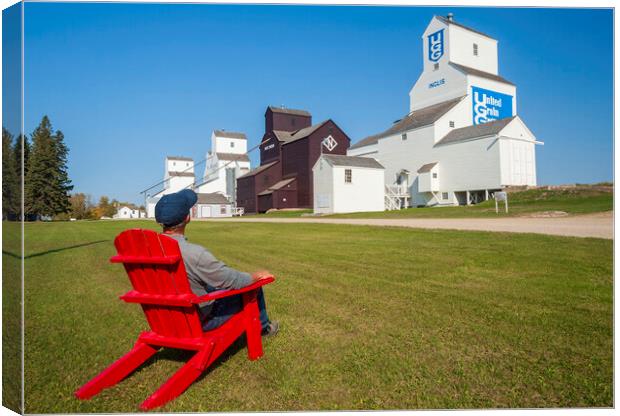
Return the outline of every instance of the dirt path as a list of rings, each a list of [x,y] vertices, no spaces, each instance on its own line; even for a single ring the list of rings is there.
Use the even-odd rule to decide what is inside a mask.
[[[407,219],[347,219],[325,218],[272,218],[248,217],[229,219],[216,219],[207,221],[263,222],[286,223],[318,223],[387,226],[433,229],[472,230],[500,232],[532,233],[553,235],[613,239],[613,212],[609,212],[554,218],[521,218],[517,217],[499,218],[476,218],[422,219],[411,218]]]

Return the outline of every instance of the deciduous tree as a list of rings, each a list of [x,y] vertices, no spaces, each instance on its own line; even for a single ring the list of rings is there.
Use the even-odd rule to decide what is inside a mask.
[[[107,217],[112,217],[116,212],[116,208],[113,203],[112,204],[107,196],[101,196],[97,208],[97,216],[100,218],[104,216]]]
[[[79,219],[90,219],[94,217],[93,208],[90,195],[82,193],[74,193],[69,199],[71,208],[70,209],[71,218]]]

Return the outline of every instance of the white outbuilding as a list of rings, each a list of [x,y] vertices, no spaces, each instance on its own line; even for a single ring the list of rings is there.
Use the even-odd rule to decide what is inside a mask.
[[[247,154],[247,138],[244,133],[221,130],[216,130],[212,132],[211,141],[211,150],[207,153],[205,169],[203,177],[198,187],[197,191],[201,193],[222,193],[230,200],[234,202],[236,197],[236,188],[237,178],[245,174],[250,171],[250,160]]]
[[[148,218],[155,218],[154,209],[156,204],[163,195],[174,193],[184,189],[191,188],[195,182],[194,161],[192,158],[179,156],[166,156],[165,161],[164,179],[161,183],[162,189],[158,192],[152,195],[146,195],[146,213]]]
[[[314,213],[319,214],[345,213],[358,212],[381,211],[385,210],[384,193],[384,167],[373,158],[338,155],[324,155],[318,159],[313,168],[314,200]]]
[[[480,202],[489,198],[494,192],[513,186],[536,186],[536,163],[535,146],[541,144],[519,116],[517,110],[517,87],[498,73],[498,43],[491,36],[456,22],[452,15],[433,17],[422,36],[423,70],[409,94],[410,102],[409,112],[384,131],[365,138],[348,148],[348,156],[373,157],[385,167],[385,182],[386,204],[396,208],[411,206],[460,205]]]
[[[132,219],[145,218],[145,212],[137,209],[133,209],[127,206],[123,206],[118,209],[116,214],[114,214],[112,218],[117,219]]]
[[[226,196],[220,193],[198,193],[197,196],[198,197],[197,202],[192,209],[191,214],[192,218],[206,218],[229,217],[233,216],[232,204]]]

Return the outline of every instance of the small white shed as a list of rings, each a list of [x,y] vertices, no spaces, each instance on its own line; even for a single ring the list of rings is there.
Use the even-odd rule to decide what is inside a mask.
[[[137,209],[133,209],[129,207],[125,206],[121,206],[123,207],[119,208],[116,214],[114,214],[112,218],[117,219],[130,219],[145,218],[145,214],[144,212]]]
[[[385,194],[384,167],[373,158],[336,155],[322,155],[317,161],[313,168],[314,200],[314,213],[322,214],[379,211],[385,211]]]
[[[438,166],[438,162],[434,162],[423,165],[417,170],[418,176],[418,192],[437,192],[440,190],[440,186],[438,172],[439,168]]]
[[[221,193],[198,193],[197,196],[198,197],[197,202],[192,209],[192,217],[195,218],[231,217],[233,215],[231,202]]]

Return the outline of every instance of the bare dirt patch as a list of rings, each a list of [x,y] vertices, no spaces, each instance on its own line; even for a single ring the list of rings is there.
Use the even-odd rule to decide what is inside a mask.
[[[520,217],[525,218],[552,218],[565,217],[569,215],[567,212],[563,211],[540,211],[542,212],[537,212],[525,214],[520,216]]]

